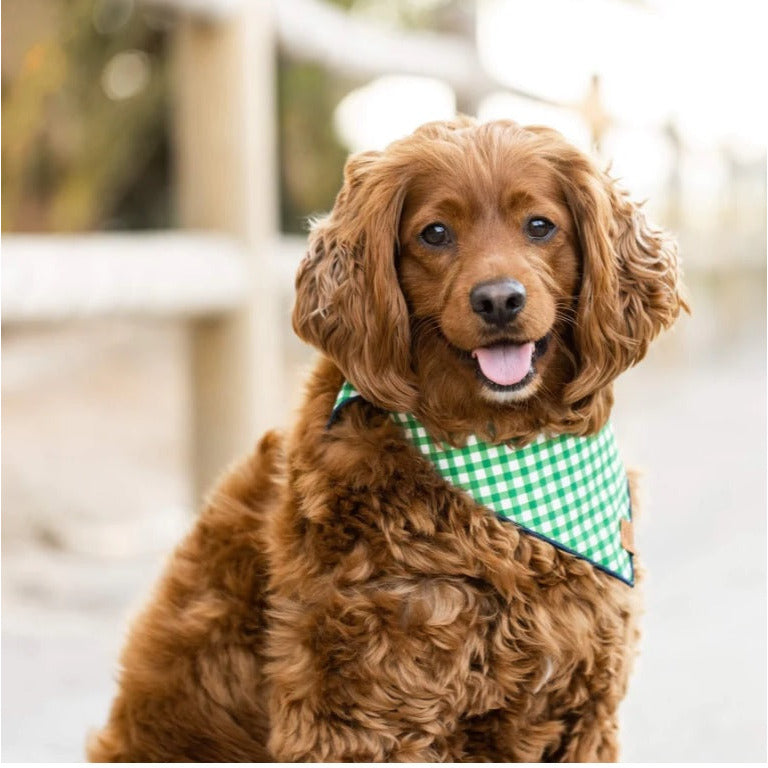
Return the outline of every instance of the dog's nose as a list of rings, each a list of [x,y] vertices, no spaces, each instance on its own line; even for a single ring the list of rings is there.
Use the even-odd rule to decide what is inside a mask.
[[[524,307],[526,299],[526,292],[524,287],[519,281],[509,278],[501,280],[495,280],[477,284],[470,292],[470,301],[473,311],[487,322],[501,327],[510,322]]]

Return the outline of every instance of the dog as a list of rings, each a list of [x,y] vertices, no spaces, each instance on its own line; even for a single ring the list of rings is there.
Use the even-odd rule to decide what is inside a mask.
[[[124,651],[118,691],[106,726],[88,740],[91,761],[615,761],[618,757],[617,709],[625,693],[638,639],[638,568],[630,533],[636,503],[633,477],[617,461],[608,422],[615,376],[642,359],[652,339],[686,308],[676,247],[592,160],[549,128],[459,118],[426,125],[381,151],[350,157],[333,211],[312,224],[308,252],[298,271],[293,321],[296,334],[322,351],[291,434],[267,433],[250,456],[223,475],[193,529],[176,551],[148,607],[134,624]],[[611,554],[578,548],[578,528],[608,510],[595,535]],[[535,521],[547,497],[557,514],[574,517],[559,534],[550,519]],[[504,477],[491,491],[470,487],[479,476]],[[487,462],[482,469],[468,471],[465,461]]]

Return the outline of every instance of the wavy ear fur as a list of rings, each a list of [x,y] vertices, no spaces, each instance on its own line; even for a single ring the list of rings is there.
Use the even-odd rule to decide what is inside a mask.
[[[582,272],[574,325],[574,336],[577,359],[576,375],[565,390],[565,401],[578,410],[617,375],[643,358],[650,343],[660,331],[672,325],[682,309],[690,311],[683,295],[676,243],[665,233],[649,225],[640,207],[632,202],[607,174],[599,171],[587,156],[568,146],[554,161],[560,171],[564,189],[577,228],[582,259]]]
[[[398,225],[406,189],[406,174],[386,161],[383,153],[367,152],[351,157],[345,166],[343,186],[329,215],[315,223],[310,233],[308,253],[299,269],[296,280],[296,301],[293,313],[293,329],[304,340],[317,347],[334,361],[357,390],[369,401],[388,410],[411,411],[416,399],[411,363],[409,319],[406,304],[398,283],[395,264]]]

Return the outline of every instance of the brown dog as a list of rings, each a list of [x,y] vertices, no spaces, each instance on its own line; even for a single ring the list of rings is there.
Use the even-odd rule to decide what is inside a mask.
[[[594,435],[609,419],[613,378],[643,357],[652,338],[683,309],[675,248],[588,159],[551,130],[498,122],[482,125],[463,119],[427,125],[385,150],[351,157],[332,213],[313,226],[308,254],[298,273],[294,328],[323,352],[290,439],[268,433],[252,455],[221,479],[190,536],[180,545],[148,608],[134,626],[122,658],[120,688],[107,725],[90,739],[89,758],[98,761],[555,761],[616,760],[617,708],[625,692],[636,640],[636,590],[604,570],[495,514],[446,481],[414,446],[391,414],[412,413],[435,440],[459,446],[469,439],[523,446],[543,435]],[[362,394],[331,417],[337,395],[346,378]]]

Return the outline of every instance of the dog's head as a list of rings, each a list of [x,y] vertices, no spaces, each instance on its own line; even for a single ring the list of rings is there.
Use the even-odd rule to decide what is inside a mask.
[[[506,120],[481,125],[462,117],[454,122],[428,124],[383,151],[355,155],[346,164],[344,182],[332,212],[312,227],[308,254],[298,273],[294,325],[297,334],[326,353],[367,400],[387,410],[413,411],[445,432],[491,431],[512,435],[547,427],[584,433],[600,426],[610,405],[610,384],[620,372],[639,361],[658,332],[672,323],[686,303],[681,297],[676,247],[664,234],[648,225],[642,213],[590,159],[549,128],[524,128]]]

